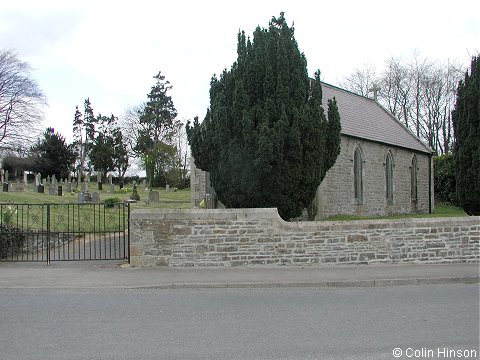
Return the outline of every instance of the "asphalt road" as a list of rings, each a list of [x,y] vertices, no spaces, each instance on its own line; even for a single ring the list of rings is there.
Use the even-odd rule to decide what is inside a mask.
[[[293,288],[271,289],[212,289],[150,290],[94,289],[87,290],[17,289],[0,289],[0,359],[143,359],[395,359],[392,352],[396,348],[403,352],[399,359],[420,358],[441,358],[444,350],[476,351],[479,356],[479,284],[438,285],[335,289]]]

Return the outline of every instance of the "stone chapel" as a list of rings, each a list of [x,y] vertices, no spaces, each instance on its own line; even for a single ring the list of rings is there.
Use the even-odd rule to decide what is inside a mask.
[[[340,214],[362,216],[376,216],[412,213],[431,213],[433,209],[433,151],[374,99],[368,98],[322,82],[323,100],[324,107],[329,99],[336,98],[341,120],[341,150],[334,165],[327,173],[317,191],[316,202],[318,210],[317,218],[321,219]],[[192,207],[197,207],[207,194],[214,193],[209,183],[209,174],[195,167],[192,160],[191,180]]]

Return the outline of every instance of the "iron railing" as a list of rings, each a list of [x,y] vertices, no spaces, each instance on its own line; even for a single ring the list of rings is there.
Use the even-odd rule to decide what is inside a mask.
[[[25,261],[37,261],[50,263],[50,261],[107,260],[129,259],[129,244],[128,225],[130,209],[129,204],[118,203],[110,206],[101,203],[93,204],[0,204],[0,261],[18,262]]]

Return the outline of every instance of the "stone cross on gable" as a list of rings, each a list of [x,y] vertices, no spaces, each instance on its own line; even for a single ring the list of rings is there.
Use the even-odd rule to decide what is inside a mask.
[[[372,92],[373,92],[373,99],[376,101],[378,101],[378,92],[382,89],[374,83],[372,87],[367,91]]]

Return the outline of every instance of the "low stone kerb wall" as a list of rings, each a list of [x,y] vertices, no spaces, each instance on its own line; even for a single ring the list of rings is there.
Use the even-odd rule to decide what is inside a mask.
[[[132,266],[228,266],[251,265],[363,264],[398,263],[435,263],[480,261],[480,217],[433,218],[390,220],[371,220],[331,222],[327,221],[309,222],[285,222],[280,218],[276,209],[222,209],[206,210],[202,209],[180,210],[140,209],[132,211],[130,219],[131,261]]]

